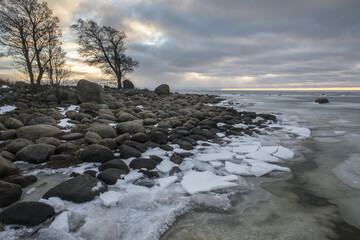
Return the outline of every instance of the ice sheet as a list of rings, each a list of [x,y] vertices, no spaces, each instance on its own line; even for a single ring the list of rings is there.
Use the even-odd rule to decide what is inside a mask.
[[[160,178],[159,177],[158,182],[160,186],[160,188],[166,188],[172,184],[172,183],[176,182],[177,178],[176,176],[169,176],[171,177]]]
[[[220,153],[213,153],[201,154],[196,157],[197,160],[202,161],[208,162],[211,161],[224,161],[233,159],[233,155],[229,152],[228,151],[224,151]]]
[[[227,161],[225,163],[225,170],[230,173],[245,176],[249,176],[254,175],[251,171],[251,166],[245,165],[246,164],[239,165],[241,164],[235,164],[231,162]]]
[[[244,160],[244,162],[249,164],[251,167],[250,171],[257,177],[259,177],[271,172],[272,171],[276,170],[281,171],[290,172],[290,169],[286,167],[282,167],[277,165],[264,162],[255,160]]]
[[[265,162],[280,162],[280,159],[277,158],[260,149],[260,150],[244,155],[248,158],[249,158]]]
[[[333,171],[338,178],[347,185],[357,189],[360,189],[360,154],[351,154],[348,159],[333,168]]]
[[[255,145],[240,145],[242,146],[238,146],[233,148],[233,152],[241,154],[244,154],[254,152],[258,150],[259,148],[259,146]]]

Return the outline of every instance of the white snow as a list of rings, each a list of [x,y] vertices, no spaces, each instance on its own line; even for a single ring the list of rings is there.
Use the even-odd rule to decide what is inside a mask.
[[[156,169],[161,172],[163,173],[167,173],[170,172],[173,167],[177,165],[175,164],[169,160],[168,159],[164,159],[161,163],[157,165]]]
[[[246,124],[240,123],[238,124],[233,125],[233,127],[243,129],[248,129],[248,126]]]
[[[248,158],[249,158],[265,162],[280,162],[280,160],[276,157],[273,156],[269,154],[263,150],[259,149],[261,150],[244,155]]]
[[[4,84],[1,88],[5,89],[10,88],[9,86],[5,85]]]
[[[102,187],[102,183],[100,181],[96,183],[98,184],[91,189],[93,192],[94,192],[98,190]]]
[[[51,228],[59,230],[66,232],[69,232],[69,212],[65,211],[64,211],[56,217],[54,221],[50,224],[49,228]]]
[[[237,180],[237,176],[233,175],[221,176],[215,175],[214,173],[207,171],[203,172],[199,172],[191,170],[184,176],[182,181],[181,184],[185,191],[186,191],[190,194],[194,194],[202,192],[206,192],[214,190],[232,187],[236,186],[237,184],[230,181],[234,181]]]
[[[286,167],[282,167],[277,165],[264,162],[255,160],[244,160],[244,162],[252,166],[251,167],[250,171],[257,177],[259,177],[271,172],[272,171],[276,170],[281,171],[290,172],[290,169]]]
[[[223,160],[221,161],[229,160],[233,159],[233,155],[229,152],[228,151],[224,151],[220,153],[213,153],[201,154],[196,157],[197,160],[202,161],[208,162],[211,161],[218,161]]]
[[[265,146],[260,148],[262,149],[260,150],[264,151],[269,154],[273,154],[278,151],[278,146]]]
[[[246,144],[239,146],[233,148],[233,152],[241,154],[249,153],[254,152],[258,150],[259,146],[255,145],[244,145]]]
[[[15,106],[5,105],[6,106],[1,106],[0,109],[0,115],[2,115],[8,112],[15,110],[16,108]]]
[[[251,167],[247,165],[242,164],[242,165],[231,163],[233,162],[226,161],[225,164],[225,170],[230,173],[245,176],[250,176],[254,174],[251,171]]]
[[[177,178],[176,176],[169,176],[171,177],[160,178],[159,177],[158,182],[160,186],[160,188],[166,188],[172,184],[172,183],[176,182]]]
[[[115,123],[109,123],[108,125],[112,127],[116,127],[117,124]]]
[[[227,124],[220,122],[216,124],[218,125],[216,126],[221,127],[226,125]]]
[[[131,182],[135,181],[143,176],[143,173],[135,171],[131,171],[129,174],[125,175],[124,180],[127,182]]]
[[[109,207],[113,207],[117,205],[120,199],[122,193],[113,191],[108,191],[103,193],[102,192],[99,197],[104,205],[104,206]]]
[[[212,162],[208,162],[215,168],[218,168],[222,166],[223,166],[222,162],[218,161],[210,161]]]
[[[59,124],[56,124],[59,126],[64,128],[71,127],[75,126],[76,125],[71,123],[67,122],[71,119],[67,118],[63,118],[65,119],[61,119]]]

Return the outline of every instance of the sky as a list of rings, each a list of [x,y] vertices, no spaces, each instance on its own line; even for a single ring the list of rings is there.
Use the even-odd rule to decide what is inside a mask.
[[[63,34],[63,47],[67,51],[68,61],[73,72],[72,78],[77,79],[83,78],[104,83],[113,80],[101,74],[99,68],[86,66],[77,53],[76,34],[69,28],[78,18],[95,20],[101,25],[110,26],[119,30],[124,30],[127,36],[125,40],[126,53],[138,61],[140,65],[128,78],[141,88],[153,88],[164,82],[177,89],[266,88],[360,88],[360,0],[303,0],[299,1],[279,0],[258,0],[254,1],[236,0],[84,0],[46,0],[56,16],[60,17]],[[8,63],[10,59],[1,59],[0,64],[0,75],[9,76],[17,73]]]

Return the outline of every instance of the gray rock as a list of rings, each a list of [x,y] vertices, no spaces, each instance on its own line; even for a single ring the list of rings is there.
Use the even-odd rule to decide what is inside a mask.
[[[200,135],[206,137],[208,139],[212,139],[216,137],[216,135],[210,131],[203,129],[197,128],[192,129],[190,132],[192,135]]]
[[[33,175],[29,175],[27,176],[12,176],[4,178],[3,181],[14,184],[17,184],[21,186],[21,188],[27,187],[29,185],[37,181],[37,177]]]
[[[129,173],[129,169],[126,163],[120,159],[113,159],[99,166],[99,170],[102,171],[103,171],[109,168],[115,168],[124,170],[127,173],[125,174]]]
[[[43,117],[38,117],[30,120],[28,123],[28,125],[34,125],[43,124],[55,126],[57,125],[56,121],[53,117],[47,116],[41,116]]]
[[[145,118],[143,124],[146,125],[154,125],[158,123],[159,122],[155,119],[151,118]]]
[[[17,129],[24,126],[24,124],[20,121],[17,119],[11,118],[7,118],[4,122],[4,126],[9,129]]]
[[[3,181],[0,180],[0,208],[5,207],[17,201],[21,198],[22,192],[20,185],[16,184],[14,184]]]
[[[174,153],[170,158],[170,162],[171,161],[176,164],[180,165],[183,161],[183,159],[178,153]]]
[[[33,142],[27,139],[22,138],[18,138],[14,140],[7,146],[7,150],[12,153],[15,154],[20,150],[25,147],[33,144]]]
[[[0,132],[0,140],[2,141],[14,139],[16,136],[16,130],[12,129],[8,130],[5,130]]]
[[[42,228],[34,234],[27,238],[26,240],[68,240],[77,240],[76,238],[71,235],[71,234],[64,231],[52,228]]]
[[[68,141],[80,139],[84,137],[84,134],[80,133],[71,133],[69,134],[64,135],[60,138],[63,140]]]
[[[118,123],[116,126],[117,132],[120,134],[128,133],[131,134],[141,133],[145,133],[145,129],[142,123],[142,121],[130,121],[126,122]]]
[[[97,144],[102,145],[112,150],[118,149],[116,148],[118,147],[115,140],[110,138],[105,138],[107,139],[103,139],[97,142]]]
[[[108,161],[114,159],[115,157],[112,151],[108,148],[104,146],[96,144],[93,144],[83,150],[80,154],[80,159],[85,162],[99,162],[103,163]]]
[[[169,85],[165,84],[162,84],[160,85],[153,91],[157,94],[161,96],[170,96],[170,90]]]
[[[82,120],[87,119],[89,120],[94,118],[90,115],[91,114],[77,112],[77,113],[74,114],[73,120],[80,121],[84,121]]]
[[[103,139],[102,138],[102,137],[96,133],[94,132],[87,132],[85,135],[85,141],[90,144],[93,144]]]
[[[134,84],[129,80],[127,79],[123,81],[123,88],[126,89],[134,89],[135,88]]]
[[[121,122],[126,122],[131,121],[138,120],[140,119],[135,116],[129,113],[125,112],[122,112],[116,115],[118,120]]]
[[[79,147],[73,143],[69,142],[65,142],[67,143],[62,143],[58,146],[56,148],[55,152],[57,153],[70,152],[75,150]]]
[[[47,144],[34,144],[26,147],[17,152],[16,157],[17,160],[32,163],[37,163],[37,164],[45,162],[48,160],[49,156],[55,153],[55,146]]]
[[[0,154],[1,157],[5,158],[5,159],[10,161],[13,162],[15,161],[15,155],[7,151],[1,151]]]
[[[30,140],[34,140],[38,139],[42,137],[53,137],[61,133],[61,130],[58,128],[51,125],[47,125],[41,124],[39,125],[35,125],[22,127],[16,130],[16,134],[18,138],[25,138]]]
[[[150,140],[149,137],[145,136],[147,135],[143,133],[138,133],[134,134],[131,138],[131,141],[135,141],[140,143],[144,143]]]
[[[117,145],[121,145],[126,141],[131,139],[131,137],[129,133],[124,133],[126,134],[119,135],[115,140]]]
[[[104,91],[102,87],[99,84],[85,80],[79,80],[77,84],[77,90],[78,98],[81,103],[86,102],[94,101],[98,103],[103,103],[104,101]]]
[[[19,169],[18,167],[11,162],[0,156],[0,178],[5,177],[11,175],[18,174],[20,170]]]
[[[42,143],[52,145],[56,147],[60,145],[61,143],[62,142],[58,139],[53,137],[40,137],[42,138],[38,139],[37,143]]]
[[[53,207],[41,202],[19,202],[9,207],[0,213],[0,221],[6,224],[12,224],[29,225],[33,226],[41,223],[47,219],[55,214]]]
[[[97,133],[99,135],[103,138],[116,138],[117,136],[117,134],[114,128],[108,125],[102,124],[97,124],[92,126],[86,129],[88,130],[88,131]]]
[[[329,103],[329,100],[326,98],[317,98],[315,101],[315,103],[324,104],[325,103]]]
[[[167,135],[163,132],[159,131],[153,131],[155,132],[151,132],[151,140],[156,143],[161,144],[167,144],[168,140],[168,139]]]
[[[114,185],[121,176],[121,175],[125,175],[126,173],[124,170],[116,168],[109,168],[98,174],[97,178],[102,181],[109,185]]]
[[[47,199],[51,197],[59,197],[59,198],[77,203],[81,203],[93,200],[96,196],[103,192],[107,190],[106,184],[91,176],[87,174],[84,174],[71,179],[65,181],[59,184],[53,188],[46,192],[43,198]]]
[[[158,162],[152,159],[148,158],[137,158],[131,161],[129,166],[134,169],[139,169],[146,168],[147,170],[151,170],[155,168],[157,166]]]
[[[52,155],[50,156],[48,161],[72,161],[73,157],[71,155],[63,154],[55,154],[57,155]]]
[[[120,151],[120,157],[125,159],[133,157],[141,157],[141,152],[136,149],[136,148],[126,145],[122,145],[122,147],[121,145],[119,149]]]
[[[190,150],[194,149],[193,145],[190,143],[186,141],[180,139],[176,139],[171,143],[176,144],[178,144],[180,147],[181,148],[185,150]]]

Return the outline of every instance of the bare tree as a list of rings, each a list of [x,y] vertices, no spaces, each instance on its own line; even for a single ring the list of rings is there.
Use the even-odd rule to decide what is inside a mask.
[[[105,74],[112,75],[116,77],[119,89],[122,88],[122,80],[126,73],[133,72],[135,67],[138,67],[139,63],[130,57],[125,55],[126,48],[124,46],[124,39],[127,37],[123,31],[119,31],[108,26],[100,26],[95,22],[91,20],[84,21],[80,18],[76,24],[72,25],[72,29],[77,30],[78,37],[76,41],[80,46],[78,50],[80,55],[85,58],[85,62],[92,66],[99,66]]]
[[[58,24],[60,19],[52,16],[52,10],[49,9],[46,2],[38,3],[37,0],[0,0],[0,43],[5,47],[7,56],[13,56],[15,65],[19,66],[21,70],[25,70],[28,73],[32,89],[35,89],[35,82],[39,86],[51,58],[49,54],[49,46],[56,46],[56,43],[60,43],[61,32]]]

